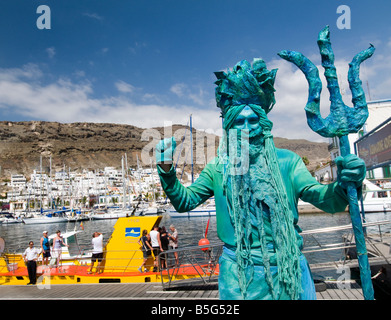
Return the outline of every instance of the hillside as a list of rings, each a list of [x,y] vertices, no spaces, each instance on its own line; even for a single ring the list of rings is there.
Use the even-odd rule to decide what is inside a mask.
[[[121,159],[126,152],[129,167],[136,167],[138,157],[142,167],[149,167],[152,154],[152,148],[163,135],[164,128],[144,129],[129,125],[93,123],[74,123],[66,124],[54,122],[33,121],[23,122],[10,122],[2,121],[0,125],[0,155],[1,177],[8,178],[11,174],[20,173],[28,175],[35,169],[39,168],[41,155],[43,167],[47,170],[51,156],[52,160],[52,169],[56,171],[61,170],[65,165],[67,169],[76,170],[88,169],[93,170],[102,169],[107,166],[121,168]],[[289,149],[310,160],[309,169],[315,168],[319,161],[327,159],[329,155],[327,148],[327,143],[317,143],[304,140],[292,140],[281,138],[275,138],[276,147]],[[218,137],[193,129],[194,143],[198,138],[205,142],[196,144],[205,148],[194,149],[195,171],[199,172],[204,167],[205,163],[213,157],[218,145]],[[186,131],[186,136],[181,158],[184,159],[189,150],[189,131],[184,126],[174,125],[172,131],[179,143]],[[207,143],[215,148],[209,148],[209,155],[206,150]]]

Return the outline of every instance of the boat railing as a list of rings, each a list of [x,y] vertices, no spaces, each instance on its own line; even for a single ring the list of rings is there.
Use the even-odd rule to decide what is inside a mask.
[[[162,277],[164,287],[171,286],[174,280],[187,278],[183,275],[193,274],[196,278],[200,278],[201,283],[210,283],[217,274],[217,269],[218,261],[222,251],[222,243],[213,243],[203,246],[190,246],[173,250],[162,251],[157,257],[158,267],[157,271]],[[122,274],[126,272],[137,272],[143,261],[143,257],[139,255],[140,250],[112,250],[108,251],[104,251],[102,266],[105,272],[110,272]],[[83,266],[82,260],[87,258],[86,256],[91,250],[81,250],[77,257],[73,257],[75,261],[78,260],[77,265]],[[148,260],[146,267],[148,272],[153,272],[153,255]]]
[[[375,190],[367,189],[363,191],[363,198],[366,199],[368,194],[372,195],[373,198],[381,199],[384,198],[390,198],[391,196],[391,189],[387,188],[383,188],[385,189]]]
[[[304,240],[302,253],[306,256],[309,261],[311,270],[316,270],[321,271],[342,268],[347,266],[351,267],[355,267],[358,263],[356,254],[352,254],[355,250],[356,246],[351,223],[350,225],[346,225],[316,229],[304,231],[301,234]],[[370,265],[385,264],[389,264],[391,260],[391,249],[390,245],[391,239],[390,229],[391,220],[384,220],[380,221],[363,223],[364,232]],[[322,254],[322,263],[319,258],[315,259],[317,263],[311,263],[311,255]],[[336,234],[335,239],[341,239],[341,242],[331,243],[330,237],[333,237],[332,233]],[[336,255],[331,253],[340,249],[339,259],[335,259]],[[326,240],[321,240],[321,234],[327,234]],[[388,230],[383,229],[388,228]]]
[[[198,284],[200,285],[217,284],[218,273],[218,265],[219,259],[222,253],[223,245],[220,241],[216,243],[211,243],[206,245],[190,246],[164,251],[158,255],[158,266],[159,264],[163,289],[169,289],[175,286],[175,288]],[[190,279],[185,280],[181,275],[187,271],[194,272],[195,277]]]
[[[22,263],[23,259],[20,253],[19,252],[21,247],[19,246],[18,245],[17,249],[10,250],[8,249],[2,252],[0,256],[3,257],[6,263],[8,271],[13,272],[18,268],[18,265]],[[1,266],[0,268],[1,270]]]

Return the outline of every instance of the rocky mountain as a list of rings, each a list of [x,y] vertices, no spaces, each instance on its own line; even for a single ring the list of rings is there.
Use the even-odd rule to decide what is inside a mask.
[[[151,163],[152,151],[157,141],[164,137],[164,131],[170,131],[166,128],[143,129],[130,125],[99,123],[65,123],[36,121],[20,122],[12,122],[2,121],[0,125],[0,162],[2,179],[9,178],[11,174],[21,173],[28,176],[34,169],[39,169],[41,155],[43,168],[47,170],[50,164],[50,157],[52,162],[52,170],[59,171],[65,166],[73,171],[85,169],[94,170],[102,169],[107,166],[121,168],[121,159],[126,154],[129,167],[137,167],[137,158],[143,167],[149,167]],[[304,140],[292,140],[281,138],[275,138],[276,147],[289,149],[309,159],[309,169],[314,169],[319,162],[328,158],[327,143],[317,143]],[[199,172],[204,167],[206,162],[213,158],[216,153],[219,140],[217,136],[193,129],[193,154],[195,161],[195,171]],[[183,166],[184,159],[190,159],[190,145],[189,130],[183,126],[174,125],[171,130],[178,143],[177,151],[181,151],[179,165]],[[180,142],[185,136],[183,147]],[[171,137],[171,132],[166,134]]]

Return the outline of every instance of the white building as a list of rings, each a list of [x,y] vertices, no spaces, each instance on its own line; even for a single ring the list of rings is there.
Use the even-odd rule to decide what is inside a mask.
[[[355,153],[354,143],[361,137],[375,128],[386,120],[391,117],[391,99],[387,100],[383,100],[367,102],[369,115],[367,120],[362,129],[358,133],[350,134],[349,138],[351,153]],[[319,168],[315,173],[316,178],[320,181],[319,177],[326,176],[330,177],[329,182],[337,180],[337,168],[335,164],[335,159],[340,156],[339,141],[338,137],[329,138],[329,144],[328,149],[331,156],[331,161],[330,165]],[[390,171],[390,165],[387,166],[367,171],[367,178],[374,179],[378,179],[391,178]]]
[[[15,175],[11,175],[11,180],[10,185],[12,188],[19,189],[25,188],[27,181],[25,176],[21,174],[13,174]]]
[[[369,115],[367,120],[364,126],[362,131],[357,134],[353,134],[349,135],[349,139],[351,146],[352,154],[354,151],[354,142],[364,135],[371,131],[391,117],[391,99],[387,100],[383,100],[368,102],[368,107]],[[382,167],[376,168],[372,170],[368,170],[367,174],[367,178],[372,179],[391,179],[391,168],[389,164]]]

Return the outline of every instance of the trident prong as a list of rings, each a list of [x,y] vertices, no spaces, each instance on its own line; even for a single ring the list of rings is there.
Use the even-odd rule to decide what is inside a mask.
[[[320,111],[320,94],[322,89],[322,85],[317,68],[311,61],[299,52],[283,50],[278,55],[282,58],[295,64],[305,75],[309,85],[309,95],[307,104],[305,110],[307,118],[307,122],[311,129],[324,137],[340,137],[348,134],[357,132],[364,124],[368,116],[368,111],[364,92],[362,88],[362,83],[359,78],[359,69],[362,62],[372,56],[375,49],[372,45],[367,49],[361,52],[355,56],[349,66],[348,80],[352,95],[353,109],[343,103],[342,96],[340,92],[336,70],[334,63],[334,54],[331,47],[329,27],[327,26],[319,33],[318,44],[322,59],[322,65],[325,70],[325,77],[327,82],[330,95],[330,113],[324,120],[321,116]]]
[[[339,137],[341,154],[343,156],[350,154],[350,147],[347,134],[358,132],[368,118],[368,110],[364,92],[362,88],[362,83],[359,77],[359,72],[360,64],[373,55],[375,49],[372,45],[367,49],[357,54],[349,65],[348,80],[352,96],[353,108],[346,106],[343,102],[339,87],[336,69],[334,65],[334,55],[331,47],[329,27],[327,26],[319,33],[318,42],[328,88],[330,95],[330,114],[324,119],[322,118],[319,109],[322,86],[317,67],[307,58],[302,54],[297,52],[284,50],[279,53],[280,57],[295,64],[304,74],[309,85],[309,95],[305,110],[307,118],[307,122],[311,129],[324,137]],[[367,251],[358,204],[357,190],[352,181],[347,186],[347,195],[349,202],[349,210],[356,242],[360,272],[361,283],[365,300],[374,300],[374,293],[372,284]]]

